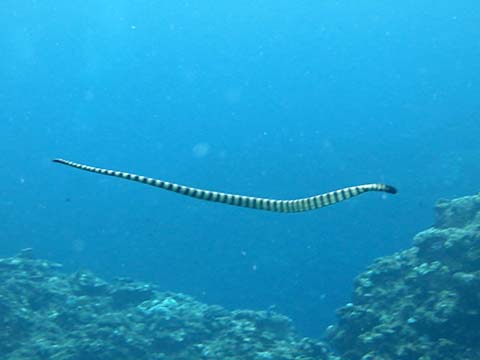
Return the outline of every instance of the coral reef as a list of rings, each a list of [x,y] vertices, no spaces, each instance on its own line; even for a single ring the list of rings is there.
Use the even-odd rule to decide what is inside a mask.
[[[68,275],[61,271],[61,265],[33,258],[29,248],[12,258],[0,259],[0,358],[7,360],[108,360],[113,359],[164,360],[341,360],[480,360],[480,195],[447,201],[439,201],[436,206],[437,218],[435,226],[416,235],[412,248],[378,260],[356,279],[352,302],[338,310],[339,323],[327,329],[326,338],[329,345],[337,350],[341,358],[332,354],[325,343],[296,335],[288,318],[272,311],[227,310],[221,307],[203,304],[186,295],[161,291],[155,286],[123,279],[107,282],[85,271]]]
[[[185,360],[189,359],[212,360],[244,359],[259,360],[321,360],[332,359],[323,343],[295,335],[290,319],[271,311],[228,311],[222,307],[205,305],[183,294],[161,292],[154,286],[121,279],[108,283],[87,272],[80,272],[70,275],[63,273],[58,264],[32,258],[31,251],[25,250],[15,257],[0,259],[0,358],[7,360],[107,360],[112,359]]]
[[[413,247],[397,254],[379,259],[355,280],[353,301],[338,310],[339,323],[327,329],[327,339],[339,352],[345,360],[411,360],[475,360],[480,359],[480,195],[439,202],[436,206],[437,218],[435,226],[416,235]]]

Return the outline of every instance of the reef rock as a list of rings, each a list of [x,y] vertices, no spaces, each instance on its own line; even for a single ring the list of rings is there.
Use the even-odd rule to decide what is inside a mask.
[[[356,279],[352,302],[338,310],[339,322],[327,330],[327,340],[345,359],[352,360],[480,360],[480,195],[445,201],[439,201],[436,206],[437,219],[435,226],[416,235],[413,248],[379,259]]]
[[[122,279],[109,283],[88,272],[80,272],[70,275],[63,273],[60,265],[42,260],[33,259],[29,249],[15,257],[0,259],[0,358],[6,360],[119,360],[124,359],[147,360],[184,360],[188,359],[211,360],[247,359],[252,360],[321,360],[332,359],[323,343],[295,335],[291,322],[288,318],[272,311],[230,311],[218,306],[209,306],[198,302],[186,295],[159,291],[155,286]]]

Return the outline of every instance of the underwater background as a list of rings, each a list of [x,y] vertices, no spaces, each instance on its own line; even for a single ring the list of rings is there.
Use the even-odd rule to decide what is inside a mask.
[[[1,33],[0,42],[0,255],[9,256],[28,246],[34,248],[37,256],[63,263],[70,270],[86,268],[105,278],[125,276],[158,284],[161,289],[189,294],[201,301],[233,308],[274,309],[291,317],[301,333],[318,337],[334,319],[334,310],[349,300],[353,278],[376,258],[409,247],[412,235],[432,224],[431,206],[438,198],[451,198],[478,192],[480,148],[480,3],[472,1],[395,1],[369,2],[339,1],[90,1],[76,2],[3,0],[0,6]],[[69,169],[50,162],[56,156],[96,166],[137,173],[200,188],[262,197],[298,198],[362,183],[385,182],[398,187],[399,195],[367,194],[318,211],[296,214],[277,214],[199,201],[138,184]]]

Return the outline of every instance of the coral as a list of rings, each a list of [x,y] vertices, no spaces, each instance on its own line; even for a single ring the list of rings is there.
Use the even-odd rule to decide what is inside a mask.
[[[416,235],[413,248],[378,260],[356,279],[352,302],[338,310],[339,322],[327,330],[328,341],[338,350],[343,358],[354,360],[380,359],[385,360],[417,359],[422,360],[471,360],[480,359],[480,195],[445,201],[439,201],[436,206],[437,218],[435,226]]]
[[[13,258],[0,259],[0,358],[7,360],[108,360],[112,359],[161,360],[341,360],[480,360],[480,216],[480,195],[447,201],[443,199],[436,204],[437,221],[433,227],[417,234],[410,249],[379,259],[356,279],[352,301],[338,310],[339,323],[328,328],[326,334],[327,343],[295,335],[291,319],[272,311],[227,310],[219,306],[203,304],[184,294],[160,291],[156,286],[122,278],[108,283],[86,270],[69,275],[61,271],[61,265],[33,258],[31,249],[26,249]],[[341,357],[331,354],[330,347],[336,348]]]
[[[0,259],[0,358],[7,360],[116,360],[120,359],[153,360],[184,360],[189,359],[212,360],[246,359],[251,360],[333,360],[323,342],[297,337],[289,318],[271,311],[252,311],[244,310],[228,311],[222,307],[203,304],[186,295],[160,291],[155,286],[136,282],[126,279],[119,279],[110,283],[84,271],[68,275],[62,272],[60,265],[32,258],[31,250],[26,250],[12,258]]]

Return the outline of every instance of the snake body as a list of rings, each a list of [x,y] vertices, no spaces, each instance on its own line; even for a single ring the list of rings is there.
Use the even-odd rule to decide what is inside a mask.
[[[112,170],[90,166],[62,159],[53,159],[54,162],[73,167],[82,170],[138,182],[206,201],[217,202],[225,204],[261,210],[288,213],[301,212],[313,210],[317,209],[340,202],[370,191],[378,191],[394,194],[398,191],[392,186],[379,183],[367,184],[348,187],[318,195],[299,199],[287,200],[280,200],[239,195],[207,190],[186,186],[148,177],[121,171]]]

